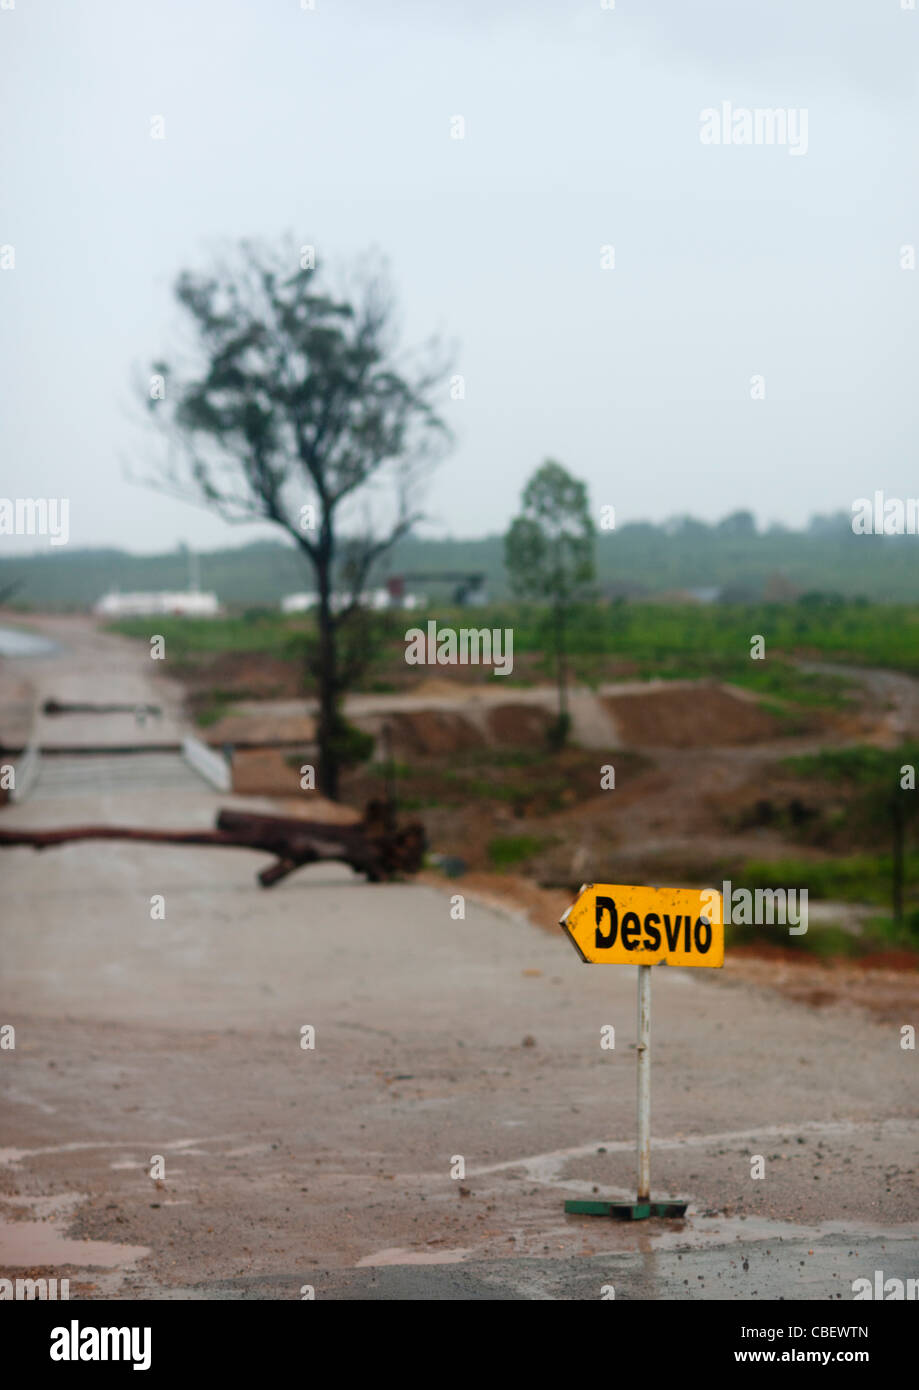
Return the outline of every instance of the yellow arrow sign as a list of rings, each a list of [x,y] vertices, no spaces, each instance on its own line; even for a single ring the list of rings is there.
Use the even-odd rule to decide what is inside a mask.
[[[713,890],[687,890],[611,884],[585,885],[560,922],[584,962],[642,965],[665,964],[686,967],[722,967],[724,960],[724,932],[721,895]]]

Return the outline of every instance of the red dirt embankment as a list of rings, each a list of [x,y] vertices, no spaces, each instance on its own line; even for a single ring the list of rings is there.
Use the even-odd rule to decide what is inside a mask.
[[[601,696],[602,703],[618,725],[624,747],[656,746],[682,749],[763,741],[782,735],[780,723],[756,702],[739,693],[713,683],[677,686]]]
[[[597,706],[612,717],[610,751],[645,747],[690,750],[762,743],[788,734],[781,722],[745,693],[713,682],[682,682],[674,685],[646,686],[596,696]],[[546,749],[547,734],[556,714],[551,700],[543,704],[511,700],[468,707],[438,708],[384,709],[354,717],[354,724],[378,736],[385,723],[395,757],[404,760],[439,758],[486,749]],[[298,770],[288,759],[292,753],[306,757],[315,740],[315,721],[288,701],[232,708],[204,733],[210,745],[234,744],[234,790],[245,794],[294,795],[298,791]]]
[[[481,723],[461,712],[442,710],[422,710],[388,714],[385,719],[389,727],[394,751],[401,755],[438,756],[491,746],[501,748],[544,746],[552,716],[545,708],[526,704],[508,703],[483,711]]]

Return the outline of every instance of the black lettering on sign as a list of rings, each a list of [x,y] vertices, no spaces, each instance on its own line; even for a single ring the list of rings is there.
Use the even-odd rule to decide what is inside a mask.
[[[649,913],[645,915],[644,924],[644,929],[648,937],[647,949],[654,951],[659,950],[661,943],[661,933],[657,926],[651,923],[660,923],[660,916],[655,913]]]
[[[596,923],[595,942],[595,947],[599,949],[610,949],[615,943],[618,931],[618,914],[614,899],[603,896],[597,896],[595,906],[595,919]],[[610,930],[605,936],[599,928],[605,912],[610,916]]]
[[[633,941],[633,937],[638,938],[641,933],[641,922],[636,913],[630,911],[626,913],[622,920],[621,927],[621,938],[623,947],[630,952],[638,949],[639,943],[637,939]]]
[[[694,933],[695,944],[698,951],[703,954],[708,952],[712,943],[712,927],[710,922],[705,918],[701,917],[695,922]],[[703,942],[703,933],[704,935],[704,945]]]
[[[668,947],[671,951],[675,951],[678,947],[680,926],[682,920],[681,916],[677,916],[675,923],[671,924],[671,920],[669,914],[664,914],[664,925]]]

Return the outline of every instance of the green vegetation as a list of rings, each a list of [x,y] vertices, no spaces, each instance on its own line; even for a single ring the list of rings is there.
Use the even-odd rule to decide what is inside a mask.
[[[734,886],[752,889],[781,887],[807,889],[810,898],[882,905],[890,904],[893,868],[892,855],[855,854],[817,861],[792,859],[747,862]],[[904,858],[907,887],[907,899],[919,902],[919,852],[908,852]]]
[[[785,927],[777,926],[736,926],[728,923],[725,928],[726,949],[752,945],[769,945],[815,956],[821,959],[840,958],[854,959],[875,953],[899,949],[915,952],[919,943],[919,913],[914,913],[905,924],[899,925],[890,917],[880,915],[865,919],[858,934],[833,924],[811,925],[804,935],[790,935]]]
[[[760,694],[822,703],[830,688],[828,676],[788,669],[781,658],[799,657],[919,670],[919,608],[814,599],[785,603],[696,605],[618,600],[608,605],[579,604],[573,612],[568,629],[568,646],[571,653],[612,655],[636,663],[637,674],[736,680]],[[514,626],[516,651],[541,650],[541,611],[533,605],[516,607],[495,605],[489,612],[489,624]],[[750,638],[755,634],[765,637],[766,660],[750,659]]]
[[[342,716],[338,715],[332,727],[331,742],[338,764],[342,767],[351,767],[366,761],[372,756],[375,742],[374,736],[360,729]]]
[[[537,856],[552,842],[551,838],[522,834],[510,836],[498,836],[489,841],[488,848],[489,861],[496,870],[500,871],[509,869]]]
[[[292,655],[291,645],[310,623],[308,618],[261,612],[215,619],[171,617],[121,619],[108,625],[111,631],[148,641],[154,631],[165,638],[167,658],[172,669],[180,671],[194,665],[200,658],[228,652],[236,653],[271,654],[283,657]]]
[[[547,732],[548,746],[556,752],[566,744],[572,726],[568,706],[569,671],[567,629],[575,600],[586,598],[595,575],[594,546],[595,531],[586,484],[570,475],[557,461],[547,460],[531,477],[521,496],[522,510],[510,526],[505,541],[505,562],[513,592],[518,596],[541,600],[548,605],[546,650],[553,654],[558,695],[558,715]]]
[[[854,536],[844,514],[797,531],[776,528],[761,532],[689,521],[673,526],[635,522],[598,533],[596,548],[597,581],[602,593],[636,598],[695,588],[716,588],[730,602],[786,598],[815,592],[903,604],[919,602],[916,537]],[[86,608],[116,586],[123,592],[186,588],[188,581],[188,554],[183,547],[161,555],[138,556],[114,549],[80,550],[68,546],[37,555],[0,558],[0,588],[18,578],[24,582],[14,601],[29,607]],[[309,587],[308,571],[291,544],[261,541],[200,555],[201,588],[215,591],[223,603],[240,608],[254,604],[277,605],[283,595]],[[501,536],[470,540],[428,540],[412,537],[400,540],[372,582],[380,582],[389,574],[439,570],[483,572],[489,594],[499,600],[509,593]],[[885,665],[883,639],[872,659]],[[910,646],[909,633],[904,632],[903,651]],[[437,593],[435,586],[409,586]]]
[[[794,664],[796,657],[866,666],[876,664],[919,673],[919,608],[803,599],[793,603],[699,605],[626,602],[572,605],[565,638],[574,678],[593,685],[625,673],[636,678],[713,679],[743,686],[791,719],[796,710],[845,708],[849,680],[833,673],[804,671]],[[172,668],[180,675],[223,653],[271,655],[300,668],[304,646],[315,632],[312,616],[259,612],[217,619],[157,618],[154,630],[164,635]],[[433,607],[425,614],[448,626],[509,627],[514,631],[515,673],[502,683],[507,689],[551,678],[554,662],[546,643],[546,611],[542,605],[506,603],[474,608]],[[369,616],[376,655],[359,688],[366,690],[405,687],[407,669],[402,659],[405,628],[423,620],[417,615],[389,611]],[[113,630],[148,641],[152,628],[150,619],[125,619],[111,625]],[[761,633],[766,645],[766,660],[750,659],[750,638]]]
[[[239,697],[227,692],[215,690],[209,694],[209,702],[198,708],[195,714],[195,724],[201,728],[208,728],[219,722],[228,712],[234,700]]]
[[[888,750],[866,745],[837,749],[824,749],[815,754],[784,759],[782,766],[806,779],[819,779],[860,788],[874,787],[880,784],[894,792],[899,786],[901,767],[905,765],[919,766],[919,744],[906,743],[893,750]]]
[[[596,795],[598,786],[596,754],[574,748],[550,757],[542,748],[480,748],[451,753],[448,767],[440,757],[420,757],[408,763],[397,759],[394,766],[399,805],[406,810],[434,807],[454,808],[474,803],[510,806],[519,818],[551,814]],[[648,766],[648,760],[639,754],[621,752],[617,757],[617,770],[622,776],[638,774]],[[376,762],[364,770],[379,784],[389,776],[388,763]],[[358,800],[372,793],[368,785],[354,792]]]

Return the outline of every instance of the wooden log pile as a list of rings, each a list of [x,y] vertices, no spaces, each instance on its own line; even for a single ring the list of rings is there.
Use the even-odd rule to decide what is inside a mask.
[[[231,810],[219,810],[215,830],[199,831],[157,830],[125,826],[95,825],[75,826],[43,831],[0,829],[0,847],[29,846],[40,850],[71,842],[93,839],[249,848],[271,854],[276,861],[258,873],[258,881],[267,889],[300,867],[323,860],[344,862],[376,883],[420,870],[427,844],[423,824],[414,821],[398,828],[391,804],[376,800],[368,803],[362,820],[350,826]]]

